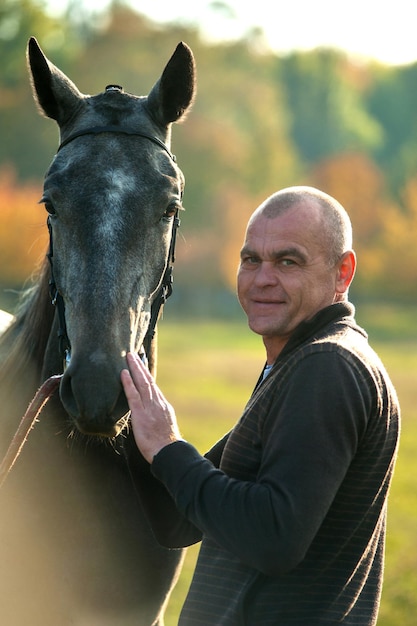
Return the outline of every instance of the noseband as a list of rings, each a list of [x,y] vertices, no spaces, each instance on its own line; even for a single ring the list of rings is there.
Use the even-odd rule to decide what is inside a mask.
[[[173,266],[175,259],[175,250],[177,229],[181,225],[177,210],[173,219],[171,238],[167,261],[161,283],[152,302],[150,320],[143,344],[145,355],[149,354],[151,343],[155,335],[157,321],[162,307],[172,293],[173,275]],[[65,304],[63,298],[56,285],[53,268],[53,236],[50,216],[47,221],[50,241],[47,257],[49,261],[51,273],[49,284],[49,291],[52,303],[57,309],[59,325],[57,333],[59,344],[59,350],[64,363],[64,370],[70,361],[71,347],[67,332],[65,317]],[[176,158],[162,141],[151,135],[133,130],[122,128],[118,126],[109,125],[83,129],[72,134],[59,144],[57,153],[65,146],[76,138],[87,135],[113,132],[145,138],[162,148],[175,163]]]

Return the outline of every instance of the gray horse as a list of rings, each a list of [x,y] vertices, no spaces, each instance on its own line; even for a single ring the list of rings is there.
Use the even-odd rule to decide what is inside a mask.
[[[60,145],[45,178],[43,197],[51,239],[49,252],[35,282],[26,295],[18,313],[5,332],[0,343],[0,452],[3,456],[28,403],[42,380],[64,371],[58,394],[47,405],[0,493],[0,622],[8,626],[130,626],[162,625],[164,609],[180,569],[183,551],[162,549],[155,540],[144,515],[138,493],[149,476],[149,468],[137,452],[128,423],[127,404],[119,381],[127,350],[141,352],[155,372],[155,332],[158,312],[170,290],[175,234],[185,181],[170,150],[170,125],[184,116],[192,102],[195,86],[195,71],[192,50],[180,43],[148,96],[133,96],[114,84],[96,96],[83,96],[75,85],[46,58],[33,37],[28,44],[28,57],[35,99],[42,112],[59,123]]]

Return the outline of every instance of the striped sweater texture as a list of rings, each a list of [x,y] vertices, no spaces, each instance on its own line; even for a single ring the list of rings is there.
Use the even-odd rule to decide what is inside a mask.
[[[372,626],[376,624],[382,586],[387,506],[387,499],[397,451],[399,430],[399,407],[394,389],[380,360],[368,344],[366,333],[355,324],[353,307],[347,303],[337,303],[319,312],[314,319],[301,324],[288,343],[264,381],[260,378],[241,418],[231,432],[203,458],[188,442],[176,442],[164,448],[155,458],[150,470],[166,489],[178,512],[177,516],[171,512],[161,524],[151,510],[149,514],[159,540],[172,546],[186,545],[203,537],[195,574],[179,622],[180,626],[287,626],[315,626],[333,624]]]

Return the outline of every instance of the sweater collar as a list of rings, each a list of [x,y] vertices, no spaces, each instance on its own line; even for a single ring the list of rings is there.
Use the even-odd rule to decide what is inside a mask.
[[[355,313],[355,307],[350,303],[345,301],[332,304],[322,309],[311,318],[300,323],[294,331],[273,365],[272,368],[288,355],[295,350],[306,341],[322,335],[325,328],[331,325],[339,325],[348,326],[367,337],[367,333],[357,325],[354,317]],[[255,389],[264,381],[263,371],[256,384]]]
[[[331,324],[341,324],[349,326],[362,334],[366,337],[366,332],[356,324],[354,317],[355,313],[355,307],[350,303],[345,301],[332,304],[322,309],[314,315],[311,319],[301,322],[294,331],[287,343],[281,352],[277,360],[291,352],[307,340],[313,338],[322,334],[324,328]]]

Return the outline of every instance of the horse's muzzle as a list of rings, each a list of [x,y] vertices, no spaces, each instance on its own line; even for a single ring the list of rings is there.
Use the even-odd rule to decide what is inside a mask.
[[[94,372],[90,370],[86,375],[75,368],[72,361],[62,377],[60,388],[60,398],[65,410],[69,414],[78,430],[85,435],[111,438],[115,437],[124,429],[128,422],[129,408],[119,378],[107,372],[99,371]]]

